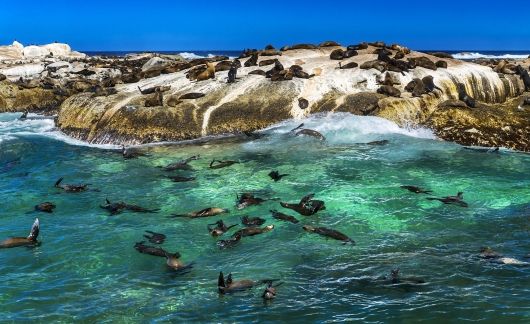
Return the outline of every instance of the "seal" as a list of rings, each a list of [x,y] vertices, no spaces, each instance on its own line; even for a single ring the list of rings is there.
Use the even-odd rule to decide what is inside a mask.
[[[227,83],[234,83],[236,80],[238,67],[236,64],[232,64],[232,65],[229,70],[228,75]]]
[[[250,206],[260,205],[262,203],[270,199],[264,199],[256,197],[253,194],[249,193],[242,193],[241,196],[235,196],[237,197],[237,201],[236,208],[240,210]]]
[[[193,177],[177,176],[168,176],[167,178],[174,182],[188,182],[193,181],[197,178]]]
[[[223,235],[225,233],[232,228],[238,225],[236,224],[230,226],[226,226],[224,222],[220,220],[213,224],[208,224],[207,228],[211,236],[216,237]],[[211,226],[216,225],[215,228]]]
[[[146,230],[145,232],[149,234],[147,234],[142,235],[151,243],[156,244],[160,244],[164,243],[165,239],[166,239],[166,235],[159,233],[154,232],[152,231]]]
[[[433,76],[427,75],[429,76],[424,77],[422,80],[423,83],[429,92],[433,92],[436,89],[442,91],[442,89],[441,89],[434,84],[434,80]]]
[[[240,162],[231,160],[222,161],[220,160],[214,160],[216,159],[212,160],[209,166],[210,169],[218,169],[227,167]]]
[[[90,184],[61,184],[62,180],[63,182],[63,177],[59,178],[54,185],[54,187],[64,190],[66,192],[71,193],[75,193],[82,192],[87,190]]]
[[[426,190],[422,188],[417,186],[408,185],[404,185],[399,187],[401,188],[417,194],[432,194],[432,191],[430,190]]]
[[[265,289],[262,295],[262,298],[265,300],[271,300],[275,298],[276,296],[276,290],[273,286],[272,282],[268,284],[268,285]]]
[[[307,99],[303,98],[299,98],[298,101],[298,105],[300,109],[305,109],[309,107],[309,103]]]
[[[180,254],[177,258],[177,256],[173,254],[166,253],[165,258],[166,256],[166,265],[171,269],[179,272],[180,273],[187,272],[187,270],[189,270],[193,267],[193,263],[186,265],[180,260]]]
[[[387,140],[377,140],[379,141],[374,141],[366,143],[366,145],[377,146],[383,146],[388,144],[390,142]]]
[[[283,177],[288,176],[290,175],[288,174],[280,174],[279,171],[275,170],[272,170],[268,175],[270,178],[276,182],[280,181]]]
[[[403,286],[424,284],[426,283],[424,279],[413,277],[401,277],[399,273],[401,269],[392,269],[390,273],[390,276],[382,276],[379,280],[383,280],[385,284],[394,285],[398,285]]]
[[[258,59],[258,55],[257,53],[253,53],[250,58],[244,63],[244,66],[247,67],[256,66],[257,64]]]
[[[221,249],[226,249],[231,248],[239,244],[240,241],[242,237],[241,234],[235,234],[232,238],[225,240],[219,240],[217,243],[218,248]]]
[[[239,235],[243,237],[252,236],[253,236],[271,231],[274,229],[274,225],[269,225],[262,228],[251,226],[253,227],[247,227],[239,230],[231,236],[235,237]]]
[[[207,62],[206,65],[207,66],[206,70],[200,73],[196,76],[196,81],[202,81],[215,78],[215,66],[213,63]]]
[[[26,120],[29,112],[28,110],[25,110],[21,116],[20,115],[19,120]]]
[[[204,97],[206,95],[203,93],[199,93],[194,92],[190,93],[187,93],[179,97],[179,100],[194,99],[196,99]]]
[[[267,220],[257,217],[255,217],[251,218],[247,216],[245,216],[241,218],[242,224],[248,227],[259,226],[265,223],[266,221]]]
[[[475,108],[476,106],[476,100],[470,96],[468,94],[465,88],[465,85],[461,83],[458,83],[457,88],[459,96],[459,100],[463,101],[467,106],[471,108]]]
[[[275,279],[268,279],[256,281],[246,279],[234,281],[231,273],[227,276],[226,281],[224,277],[223,272],[220,272],[218,279],[218,289],[219,293],[224,294],[236,292],[250,289],[257,285],[264,284],[270,284],[274,282],[279,280]]]
[[[122,155],[124,159],[132,159],[144,156],[149,156],[146,154],[135,150],[131,150],[125,147],[125,145],[122,145]]]
[[[52,213],[53,211],[56,207],[56,205],[50,202],[44,202],[35,206],[35,210],[37,211],[49,213]]]
[[[36,246],[40,244],[37,240],[40,230],[40,223],[38,218],[36,218],[31,228],[30,233],[27,237],[12,237],[0,242],[0,248],[10,248],[24,246]]]
[[[111,203],[107,198],[106,200],[106,205],[100,205],[100,208],[108,210],[110,213],[110,215],[116,215],[120,213],[124,210],[128,210],[133,212],[142,213],[155,213],[160,209],[149,209],[136,205],[126,204],[128,203],[123,202]]]
[[[170,163],[164,167],[160,167],[165,171],[186,170],[192,170],[192,167],[188,164],[192,161],[200,159],[200,155],[195,155],[197,156],[192,156],[174,163]]]
[[[479,257],[483,259],[485,259],[491,262],[500,264],[509,265],[520,265],[525,266],[530,265],[530,263],[513,258],[509,257],[505,257],[501,254],[495,251],[489,247],[483,247],[480,252]]]
[[[442,198],[425,198],[428,200],[436,200],[441,202],[445,204],[449,204],[456,205],[462,207],[468,207],[467,203],[463,201],[463,192],[458,192],[456,196],[449,196]]]
[[[175,214],[169,217],[171,218],[184,217],[193,218],[198,218],[209,217],[218,215],[226,213],[229,213],[229,210],[216,207],[209,207],[202,210],[185,214]]]
[[[400,90],[392,86],[388,85],[382,85],[377,91],[377,93],[393,97],[399,98],[401,95],[401,94]]]
[[[308,232],[313,233],[330,238],[345,242],[342,244],[352,243],[350,244],[355,244],[355,241],[354,241],[350,238],[344,234],[336,230],[331,229],[323,227],[314,227],[307,225],[303,225],[303,229]]]
[[[146,254],[159,257],[165,257],[168,253],[167,251],[162,248],[158,247],[150,246],[144,244],[145,242],[144,241],[135,243],[134,247],[139,253]],[[178,251],[171,255],[173,255],[178,258],[182,255]]]
[[[293,224],[297,224],[299,222],[295,217],[288,215],[282,213],[275,210],[270,210],[271,214],[272,212],[272,217],[276,219],[293,223]]]
[[[306,136],[310,136],[318,139],[322,141],[325,141],[325,137],[320,133],[317,131],[311,129],[307,129],[303,128],[304,126],[303,122],[302,124],[301,124],[297,127],[291,130],[290,133],[296,132],[295,135],[296,136],[304,135]]]
[[[312,200],[315,194],[312,193],[305,196],[301,199],[299,203],[295,204],[280,202],[280,205],[285,208],[291,209],[297,212],[302,215],[307,216],[315,215],[318,211],[325,210],[325,205],[324,201],[318,200]]]

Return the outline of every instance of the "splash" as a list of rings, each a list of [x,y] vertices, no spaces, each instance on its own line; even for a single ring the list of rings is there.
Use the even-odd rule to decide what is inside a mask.
[[[488,54],[484,54],[477,52],[461,52],[463,53],[458,53],[453,55],[454,59],[467,60],[478,59],[482,58],[487,59],[525,59],[529,57],[529,54],[502,54],[498,55]]]

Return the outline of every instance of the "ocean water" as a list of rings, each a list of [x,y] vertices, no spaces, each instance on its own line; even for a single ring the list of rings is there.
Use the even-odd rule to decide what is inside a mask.
[[[524,261],[530,250],[530,156],[514,152],[484,153],[466,150],[455,144],[438,140],[427,130],[405,130],[384,119],[343,114],[315,116],[303,121],[307,127],[320,131],[328,139],[324,142],[288,134],[301,121],[287,121],[265,130],[263,138],[246,141],[231,139],[188,145],[171,144],[140,147],[150,156],[125,161],[115,146],[94,147],[69,139],[53,128],[53,121],[30,114],[31,120],[17,121],[18,114],[0,114],[0,239],[12,236],[26,236],[36,216],[41,220],[40,247],[0,249],[0,322],[149,322],[337,322],[354,319],[372,323],[453,322],[477,321],[524,323],[530,322],[530,266],[498,264],[478,257],[481,246],[489,246],[508,257]],[[243,215],[260,216],[276,226],[272,232],[245,238],[233,249],[219,250],[206,225],[222,219],[229,225],[239,223]],[[167,269],[164,259],[139,253],[132,247],[142,239],[145,229],[167,234],[164,249],[181,252],[184,263],[195,263],[189,273],[179,274]],[[235,208],[236,194],[249,191],[260,197],[296,202],[309,192],[325,202],[327,210],[305,217],[281,208],[277,200],[241,210]],[[232,295],[218,295],[217,278],[220,270],[236,279],[280,279],[276,300],[265,304],[262,298],[263,286]],[[402,189],[399,185],[417,185],[433,190],[435,196],[447,196],[463,190],[468,208],[442,204]],[[98,206],[107,198],[161,210],[154,214],[123,213],[112,217]],[[353,246],[304,232],[301,225],[323,226],[342,231],[357,242]],[[171,214],[198,210],[212,206],[231,209],[226,215],[202,219],[168,218]],[[379,278],[398,267],[403,277],[420,277],[427,283],[419,285],[392,285]],[[192,171],[166,173],[158,167],[199,153],[202,159],[191,162]],[[67,183],[90,183],[94,191],[72,194],[61,192],[52,186],[60,176]],[[299,218],[300,224],[283,223],[270,217],[271,208]],[[33,212],[33,206],[48,200],[58,205],[53,215]],[[212,159],[230,159],[242,162],[227,168],[214,170],[207,168]],[[197,181],[173,184],[166,175],[194,175]],[[290,175],[275,183],[266,175],[273,169]],[[389,140],[388,145],[374,146],[363,144],[375,140]]]

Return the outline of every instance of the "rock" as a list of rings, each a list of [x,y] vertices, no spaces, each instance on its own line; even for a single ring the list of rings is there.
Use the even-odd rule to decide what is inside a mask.
[[[341,46],[341,45],[334,41],[324,41],[326,42],[322,42],[319,46],[320,47],[336,47]]]
[[[59,56],[60,57],[65,57],[69,56],[72,52],[71,48],[68,44],[60,43],[54,43],[50,44],[44,45],[41,47],[45,49],[55,57]]]
[[[30,77],[32,77],[39,74],[43,72],[45,68],[44,65],[39,63],[40,64],[29,64],[17,65],[9,68],[3,69],[2,68],[1,73],[5,75],[9,78]]]
[[[26,58],[43,58],[50,55],[51,52],[47,49],[43,47],[31,45],[32,46],[27,46],[23,48],[23,56]]]
[[[6,80],[6,78],[7,78],[4,74],[0,73],[0,82]]]
[[[330,55],[330,59],[335,60],[340,60],[344,59],[344,51],[341,49],[337,49],[333,51],[332,51]]]
[[[375,47],[379,47],[382,48],[386,47],[386,46],[385,42],[381,41],[377,41],[377,42],[368,43],[368,45]]]
[[[396,88],[392,86],[386,85],[382,85],[377,91],[377,93],[390,96],[393,97],[398,97],[398,99],[401,95],[401,92]]]
[[[165,68],[168,67],[170,62],[168,60],[158,57],[153,57],[142,66],[142,72],[146,73],[154,71],[160,71]]]
[[[347,50],[363,50],[368,49],[368,44],[366,43],[361,43],[357,45],[351,45],[347,46]]]
[[[346,96],[343,101],[343,103],[336,108],[335,111],[340,112],[349,112],[353,114],[360,115],[371,115],[375,113],[379,108],[378,101],[386,96],[376,93],[370,92],[361,92],[356,94]]]

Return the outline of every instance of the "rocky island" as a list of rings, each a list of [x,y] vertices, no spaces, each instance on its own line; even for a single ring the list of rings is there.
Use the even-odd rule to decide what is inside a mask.
[[[419,53],[399,45],[390,45],[380,42],[344,46],[329,40],[318,45],[300,44],[277,49],[270,45],[262,50],[246,50],[237,58],[218,56],[189,60],[177,55],[166,55],[153,53],[131,54],[124,56],[89,56],[71,50],[69,45],[56,43],[40,46],[24,46],[17,42],[0,48],[0,112],[30,111],[56,116],[56,126],[69,136],[92,143],[134,144],[195,139],[205,136],[228,134],[248,134],[287,119],[299,119],[315,113],[340,112],[383,117],[405,127],[429,127],[441,138],[462,144],[530,151],[530,98],[525,96],[530,89],[529,60],[494,60],[460,61],[445,53]]]

